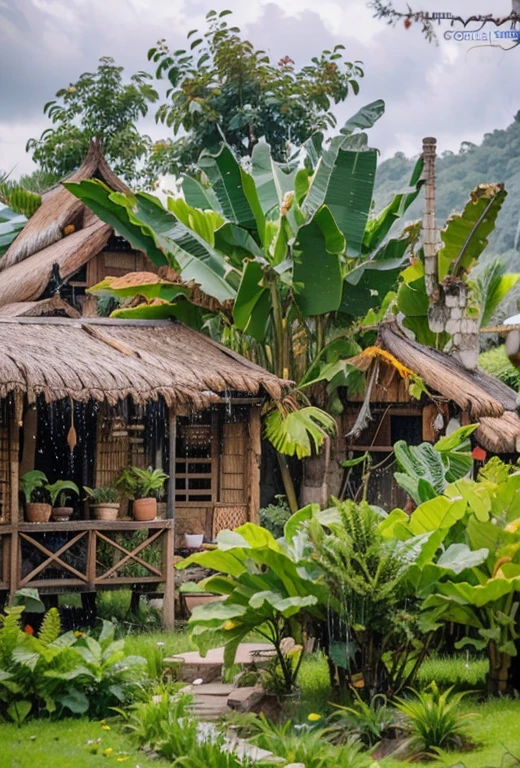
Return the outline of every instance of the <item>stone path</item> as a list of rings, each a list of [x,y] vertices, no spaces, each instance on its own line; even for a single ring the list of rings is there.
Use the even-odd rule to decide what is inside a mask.
[[[201,679],[206,684],[220,679],[224,665],[224,647],[208,650],[207,656],[203,657],[196,651],[188,652],[165,658],[163,663],[168,666],[181,665],[180,675],[183,682],[192,682],[197,679]],[[234,663],[245,667],[268,661],[275,653],[272,645],[268,643],[243,643],[238,646]]]

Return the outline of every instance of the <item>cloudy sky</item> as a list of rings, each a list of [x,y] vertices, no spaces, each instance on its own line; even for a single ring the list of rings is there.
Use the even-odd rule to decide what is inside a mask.
[[[171,46],[181,47],[187,31],[202,24],[209,9],[233,9],[236,22],[256,46],[266,49],[275,61],[288,54],[301,66],[309,57],[337,43],[344,43],[349,58],[363,60],[366,72],[359,97],[352,97],[337,110],[340,121],[373,99],[384,98],[388,112],[372,132],[372,145],[379,147],[385,157],[399,150],[416,155],[423,135],[436,135],[441,149],[457,149],[463,140],[479,141],[484,133],[508,125],[520,107],[520,48],[508,53],[499,49],[441,40],[439,47],[427,44],[418,29],[393,28],[373,19],[363,0],[0,0],[0,169],[13,170],[13,176],[33,170],[32,160],[25,152],[26,139],[39,135],[48,124],[42,114],[43,103],[53,98],[55,91],[75,80],[84,71],[94,69],[100,56],[111,55],[130,72],[147,69],[146,50],[163,36]],[[410,0],[411,6],[463,14],[492,12],[507,15],[511,0]],[[167,130],[149,118],[143,128],[155,138],[160,138]],[[405,9],[406,0],[395,0],[395,7]]]

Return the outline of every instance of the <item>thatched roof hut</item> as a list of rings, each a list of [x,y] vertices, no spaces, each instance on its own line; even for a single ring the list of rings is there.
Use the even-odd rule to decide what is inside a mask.
[[[130,398],[137,404],[162,397],[181,414],[201,410],[226,398],[231,391],[251,396],[268,394],[275,398],[281,397],[284,382],[228,349],[178,322],[166,321],[128,321],[93,318],[78,320],[67,318],[0,317],[0,397],[4,398],[11,392],[25,395],[33,403],[39,394],[48,402],[69,398],[79,402],[104,401],[112,405],[123,399]]]
[[[119,244],[115,254],[111,246],[114,230],[103,222],[63,186],[59,184],[42,195],[42,204],[17,236],[0,262],[0,307],[47,298],[45,294],[52,276],[58,273],[62,284],[67,282],[87,265],[86,273],[76,285],[76,290],[80,293],[103,278],[106,274],[119,275],[145,268],[151,271],[153,267],[144,254],[133,252],[128,245],[124,254]],[[77,182],[92,178],[100,179],[115,191],[126,193],[130,191],[121,179],[111,170],[103,156],[100,143],[94,140],[81,167],[69,177],[68,181]]]
[[[349,361],[369,376],[378,368],[371,395],[371,401],[390,402],[393,397],[391,391],[399,391],[399,400],[408,402],[412,399],[403,392],[403,383],[407,385],[412,375],[419,377],[435,399],[454,404],[469,421],[480,425],[475,434],[476,441],[487,450],[496,453],[508,454],[520,451],[520,419],[516,411],[518,395],[515,391],[494,377],[481,370],[468,371],[449,354],[426,347],[405,336],[395,324],[386,324],[381,327],[376,347],[371,347]]]

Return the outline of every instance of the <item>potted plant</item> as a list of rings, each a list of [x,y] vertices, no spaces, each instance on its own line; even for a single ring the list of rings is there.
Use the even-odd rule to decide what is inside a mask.
[[[89,507],[93,512],[95,519],[99,520],[110,521],[117,520],[120,507],[119,492],[114,485],[100,487],[95,489],[85,486],[84,489],[90,501]]]
[[[150,521],[155,519],[157,514],[157,499],[162,497],[164,490],[164,485],[169,476],[160,469],[143,469],[136,467],[126,467],[116,482],[118,489],[133,500],[133,516],[136,521]]]
[[[74,482],[65,480],[59,480],[52,484],[47,484],[45,487],[49,494],[51,502],[52,508],[51,518],[55,521],[60,522],[64,522],[69,520],[73,512],[73,507],[66,505],[68,495],[65,491],[72,491],[79,496],[79,488]]]
[[[20,490],[25,499],[25,516],[27,521],[33,523],[47,522],[50,520],[52,508],[50,504],[45,502],[45,486],[48,482],[46,475],[42,472],[38,470],[30,470],[21,477],[19,483]]]

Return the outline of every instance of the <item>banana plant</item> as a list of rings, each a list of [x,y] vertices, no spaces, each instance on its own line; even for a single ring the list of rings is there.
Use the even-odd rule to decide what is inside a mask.
[[[321,361],[327,366],[327,344],[336,343],[332,336],[349,334],[353,319],[381,306],[387,293],[397,282],[413,234],[407,230],[401,237],[389,237],[390,229],[420,193],[422,164],[419,160],[407,191],[396,196],[378,217],[370,218],[377,157],[376,151],[367,148],[365,131],[382,115],[384,104],[377,102],[361,109],[326,146],[320,136],[307,143],[289,165],[276,163],[265,140],[255,145],[249,168],[244,167],[225,144],[216,155],[205,153],[200,156],[198,178],[187,176],[182,179],[183,198],[169,198],[165,206],[151,194],[121,195],[96,180],[64,185],[137,249],[145,251],[155,265],[171,267],[179,278],[175,282],[156,277],[142,286],[135,282],[133,296],[142,295],[142,301],[114,311],[114,317],[176,317],[200,329],[203,324],[220,338],[237,344],[237,351],[269,368],[278,376],[298,382],[306,378],[306,371],[314,365],[314,380],[327,381],[330,390],[344,382],[347,373],[338,369],[335,381],[321,375]],[[295,397],[300,409],[297,414],[288,403],[269,417],[276,444],[290,447],[289,453],[302,453],[295,445],[303,436],[303,454],[312,440],[319,447],[325,439],[326,421],[298,390]],[[94,294],[127,298],[130,281],[106,280],[91,289]]]

